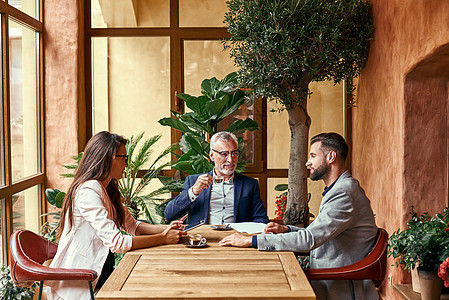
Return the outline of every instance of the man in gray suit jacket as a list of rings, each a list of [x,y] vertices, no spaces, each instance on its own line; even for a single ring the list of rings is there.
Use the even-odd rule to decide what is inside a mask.
[[[266,234],[250,237],[237,233],[224,238],[219,244],[223,246],[256,247],[260,250],[273,251],[283,251],[310,252],[310,268],[321,268],[338,267],[352,264],[364,258],[373,248],[378,231],[370,203],[358,181],[351,176],[345,167],[345,160],[348,152],[348,148],[343,138],[335,133],[323,133],[312,138],[310,156],[306,164],[310,171],[310,179],[315,180],[323,180],[326,186],[317,218],[306,228],[280,225],[272,222],[268,224],[264,230]],[[350,289],[348,281],[327,281],[311,281],[318,299],[350,299]],[[378,294],[372,280],[354,281],[356,299],[379,299]]]

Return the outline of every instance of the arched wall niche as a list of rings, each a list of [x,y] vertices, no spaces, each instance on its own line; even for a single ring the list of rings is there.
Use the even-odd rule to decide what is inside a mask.
[[[405,116],[404,171],[404,209],[410,211],[411,205],[418,214],[428,211],[432,216],[448,205],[448,152],[449,139],[448,132],[449,124],[448,111],[449,65],[449,43],[438,48],[414,66],[405,76],[404,107]],[[404,223],[410,218],[406,213]]]

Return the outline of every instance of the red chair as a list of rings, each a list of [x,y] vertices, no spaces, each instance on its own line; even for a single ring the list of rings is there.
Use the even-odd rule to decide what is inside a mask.
[[[16,285],[29,285],[36,281],[40,281],[39,296],[39,300],[42,298],[43,281],[48,280],[84,280],[88,281],[91,297],[92,300],[94,297],[92,282],[97,278],[97,274],[94,270],[82,269],[52,268],[41,265],[46,261],[54,257],[57,250],[57,244],[51,242],[40,236],[28,230],[18,230],[11,237],[11,242],[9,254],[10,256],[10,265],[11,277]]]
[[[363,259],[353,264],[342,267],[331,268],[311,269],[305,270],[305,274],[309,280],[349,280],[352,298],[355,299],[353,284],[353,280],[363,280],[370,279],[374,281],[376,287],[379,287],[382,283],[385,277],[387,260],[387,252],[388,234],[385,229],[379,228],[376,242],[372,251]]]

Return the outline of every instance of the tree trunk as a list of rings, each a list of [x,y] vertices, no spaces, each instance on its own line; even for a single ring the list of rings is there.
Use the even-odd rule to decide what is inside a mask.
[[[310,118],[307,112],[307,94],[300,101],[301,105],[293,104],[292,108],[288,109],[289,119],[289,125],[291,133],[291,141],[289,162],[288,185],[288,193],[286,210],[284,216],[284,220],[285,224],[293,225],[303,227],[305,226],[309,216],[307,184],[307,169],[305,165],[308,157],[309,130],[310,124]]]

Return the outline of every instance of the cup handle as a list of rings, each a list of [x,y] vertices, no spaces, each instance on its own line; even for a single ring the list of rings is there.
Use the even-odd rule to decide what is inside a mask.
[[[200,241],[200,245],[202,245],[206,244],[207,241],[206,238],[203,237]]]

